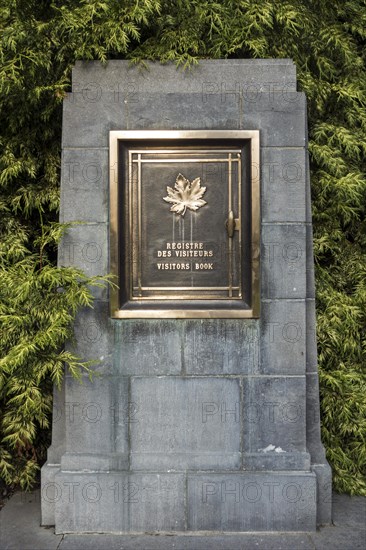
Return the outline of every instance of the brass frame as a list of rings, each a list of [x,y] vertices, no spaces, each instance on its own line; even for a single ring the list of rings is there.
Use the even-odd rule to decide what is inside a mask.
[[[213,139],[242,140],[250,140],[251,156],[251,260],[252,265],[251,298],[251,309],[213,308],[194,307],[185,308],[183,304],[178,308],[176,303],[172,309],[153,308],[119,309],[119,289],[113,287],[110,291],[110,317],[124,319],[143,318],[259,318],[260,310],[260,216],[259,134],[259,130],[192,130],[188,131],[174,130],[165,130],[125,131],[110,131],[109,163],[110,167],[110,270],[120,280],[118,209],[118,173],[118,144],[120,140],[126,141],[167,140],[192,140],[196,139],[209,141]]]

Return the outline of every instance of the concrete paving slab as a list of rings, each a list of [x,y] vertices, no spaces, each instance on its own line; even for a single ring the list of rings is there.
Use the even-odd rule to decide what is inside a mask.
[[[314,546],[308,535],[304,533],[298,534],[274,534],[264,534],[206,535],[196,535],[192,536],[186,535],[171,536],[163,535],[138,536],[98,535],[66,535],[60,546],[60,550],[99,550],[103,548],[110,550],[206,550],[287,550],[313,550]]]
[[[315,550],[322,550],[330,548],[333,550],[365,550],[366,546],[366,529],[357,529],[351,528],[345,529],[344,527],[340,528],[333,526],[330,528],[322,528],[316,535],[312,537],[315,545]]]
[[[366,499],[365,497],[334,494],[333,495],[333,524],[338,527],[353,527],[362,529],[366,529]]]
[[[15,493],[0,512],[0,550],[57,550],[63,536],[55,535],[53,528],[40,527],[41,515],[39,490],[32,493]]]

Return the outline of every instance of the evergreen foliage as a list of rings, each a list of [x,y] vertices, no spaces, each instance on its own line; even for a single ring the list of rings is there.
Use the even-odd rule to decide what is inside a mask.
[[[366,79],[365,68],[366,2],[360,0],[2,0],[0,11],[0,230],[1,234],[0,287],[1,352],[0,375],[0,474],[7,483],[19,483],[26,488],[32,484],[51,408],[51,382],[61,380],[64,361],[76,376],[83,366],[81,361],[62,350],[62,343],[69,334],[72,320],[78,307],[92,304],[87,284],[96,283],[75,270],[56,267],[53,247],[64,228],[57,223],[61,117],[61,102],[70,85],[71,68],[77,59],[98,59],[125,58],[137,63],[144,59],[172,61],[185,67],[196,64],[200,58],[292,58],[297,65],[299,86],[307,95],[309,122],[317,292],[318,338],[322,407],[323,438],[334,474],[334,486],[341,491],[366,495],[366,384],[365,375],[366,335],[365,180]]]

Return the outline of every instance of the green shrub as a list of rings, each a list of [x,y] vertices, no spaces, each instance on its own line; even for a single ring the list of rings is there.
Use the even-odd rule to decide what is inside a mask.
[[[63,229],[57,223],[61,117],[61,101],[70,86],[71,69],[76,59],[97,59],[126,58],[136,63],[144,59],[171,61],[184,66],[195,64],[201,58],[290,57],[297,64],[299,88],[307,94],[312,181],[317,293],[318,337],[323,435],[337,490],[366,495],[365,306],[366,297],[365,218],[365,131],[366,125],[365,94],[365,49],[366,10],[364,0],[253,0],[53,0],[3,0],[0,9],[1,46],[0,51],[0,209],[1,259],[0,319],[2,323],[0,377],[0,473],[7,482],[30,486],[45,443],[51,407],[51,382],[61,380],[64,361],[76,376],[82,367],[78,359],[62,351],[62,343],[68,336],[77,307],[92,303],[87,285],[93,282],[75,270],[56,267],[53,246]]]

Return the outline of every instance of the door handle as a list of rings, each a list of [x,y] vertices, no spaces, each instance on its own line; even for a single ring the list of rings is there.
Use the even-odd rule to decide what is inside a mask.
[[[240,229],[240,219],[234,217],[234,212],[230,210],[228,217],[228,218],[225,223],[228,235],[229,238],[233,238],[234,234],[234,231],[239,231]]]

